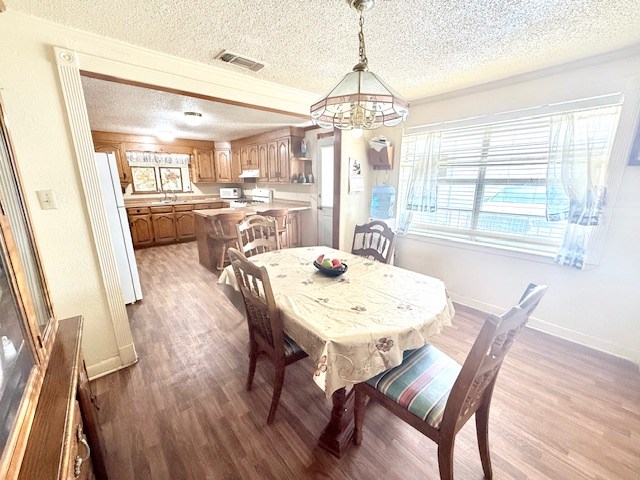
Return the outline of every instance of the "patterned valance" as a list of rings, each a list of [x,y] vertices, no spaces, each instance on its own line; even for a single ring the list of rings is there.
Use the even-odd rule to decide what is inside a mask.
[[[127,162],[132,163],[139,164],[143,163],[157,165],[188,165],[190,162],[190,155],[184,154],[150,152],[134,151],[126,151]]]

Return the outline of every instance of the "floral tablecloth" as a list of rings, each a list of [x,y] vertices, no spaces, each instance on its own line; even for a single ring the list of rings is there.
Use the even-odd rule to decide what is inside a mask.
[[[300,345],[315,362],[314,381],[330,396],[337,389],[361,382],[401,363],[403,351],[421,347],[446,326],[450,325],[454,310],[444,284],[441,280],[326,247],[303,247],[264,253],[250,258],[256,265],[266,267],[271,281],[276,302],[280,309],[286,333]],[[340,277],[326,277],[316,269],[312,262],[321,254],[344,261],[348,266],[348,271]],[[222,273],[219,282],[229,285],[237,290],[237,284],[230,265]]]

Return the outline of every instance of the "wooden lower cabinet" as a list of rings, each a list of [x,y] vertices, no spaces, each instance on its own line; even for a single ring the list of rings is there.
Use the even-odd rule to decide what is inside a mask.
[[[108,479],[104,456],[104,445],[101,432],[97,419],[97,407],[95,397],[91,392],[87,378],[81,348],[83,317],[75,317],[60,321],[43,384],[18,478],[22,480],[86,480],[91,479],[104,480]]]
[[[293,248],[302,246],[301,235],[301,212],[290,212],[288,216],[287,234],[287,238],[288,248]]]
[[[162,245],[186,241],[196,240],[196,233],[193,209],[201,210],[223,208],[228,207],[228,203],[224,201],[212,201],[207,203],[169,205],[145,207],[128,207],[127,210],[134,248],[139,248],[157,245]]]
[[[177,241],[191,240],[195,239],[195,230],[194,215],[192,211],[181,211],[175,213],[176,237]]]
[[[153,244],[154,240],[154,235],[151,214],[133,215],[129,214],[129,222],[132,238],[134,248],[149,246]]]
[[[175,221],[173,213],[160,213],[151,215],[154,234],[154,244],[174,243],[176,239],[176,234]]]

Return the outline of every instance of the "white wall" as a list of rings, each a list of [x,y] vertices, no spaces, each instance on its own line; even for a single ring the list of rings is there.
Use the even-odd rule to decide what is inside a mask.
[[[366,136],[358,139],[353,137],[349,131],[343,131],[341,138],[341,179],[340,202],[340,234],[339,249],[346,251],[351,250],[355,225],[368,222],[369,213],[371,186],[373,179],[372,170],[369,166],[367,155],[368,145]],[[349,193],[349,178],[354,160],[360,163],[365,186],[363,193]]]
[[[52,46],[58,46],[86,54],[84,68],[91,71],[98,66],[103,69],[102,73],[119,77],[297,113],[307,112],[315,96],[238,74],[133,47],[126,44],[52,24],[10,10],[0,14],[0,91],[26,194],[26,199],[48,282],[56,316],[60,318],[81,314],[85,315],[85,332],[83,345],[90,375],[99,375],[121,366],[112,318],[107,302],[106,289],[97,257],[96,242],[90,227],[88,211]],[[35,191],[41,189],[52,189],[57,197],[58,210],[40,210]]]
[[[398,240],[396,262],[401,266],[442,278],[455,300],[490,311],[500,311],[514,303],[529,282],[546,283],[550,288],[530,324],[546,331],[632,360],[640,364],[640,249],[637,238],[640,227],[640,167],[626,167],[615,203],[608,206],[609,228],[600,265],[590,270],[582,271],[553,264],[550,260],[532,256],[512,255],[488,248],[467,247],[451,242],[404,236]],[[624,91],[640,74],[640,48],[629,56],[591,65],[560,69],[501,84],[492,88],[462,92],[412,106],[407,127],[463,118]],[[398,171],[395,167],[393,177],[396,184]],[[398,148],[395,155],[397,161],[400,153]]]

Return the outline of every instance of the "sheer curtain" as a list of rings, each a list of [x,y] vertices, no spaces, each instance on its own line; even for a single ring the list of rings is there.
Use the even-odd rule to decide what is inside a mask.
[[[568,220],[562,244],[555,257],[556,263],[582,269],[586,267],[589,244],[596,228],[602,224],[602,216],[606,198],[606,178],[608,158],[619,112],[619,107],[606,107],[593,110],[572,112],[551,117],[548,172],[547,177],[547,220]]]
[[[438,182],[438,151],[440,132],[430,132],[403,139],[402,159],[412,159],[411,163],[403,163],[409,171],[408,185],[403,189],[404,195],[399,200],[398,213],[399,211],[398,233],[406,234],[413,218],[415,212],[436,212],[437,204]]]
[[[181,166],[188,165],[190,162],[190,155],[186,154],[165,153],[136,151],[127,151],[126,155],[128,163],[160,165],[165,166],[172,165]]]

